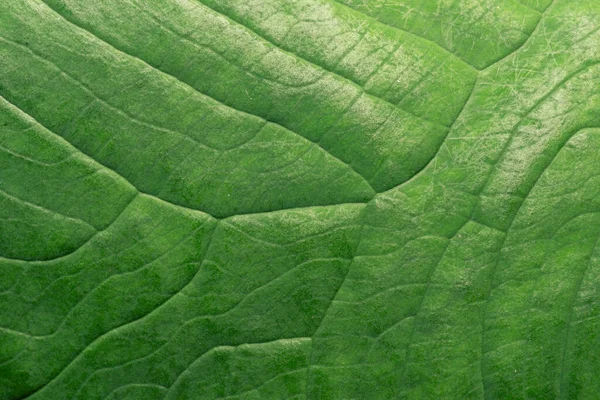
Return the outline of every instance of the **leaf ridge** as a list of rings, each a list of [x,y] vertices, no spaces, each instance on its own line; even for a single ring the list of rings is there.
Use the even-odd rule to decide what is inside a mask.
[[[511,228],[521,208],[525,203],[525,201],[532,189],[537,183],[544,173],[552,164],[556,157],[561,151],[571,138],[581,131],[581,129],[571,135],[561,145],[554,154],[552,158],[544,168],[539,173],[529,190],[526,197],[521,202],[510,219],[509,223],[498,249],[498,256],[497,260],[493,265],[490,277],[490,284],[484,299],[484,307],[482,312],[481,329],[482,338],[481,339],[481,344],[480,371],[482,375],[482,383],[485,393],[485,381],[483,378],[483,363],[485,352],[484,353],[485,341],[485,325],[486,317],[485,317],[490,298],[492,294],[494,281],[502,256],[502,252]],[[600,236],[598,236],[598,240],[600,240]]]
[[[509,57],[517,52],[527,44],[528,44],[539,28],[542,24],[542,22],[545,17],[547,12],[552,6],[556,2],[553,0],[552,1],[544,11],[540,13],[539,10],[534,10],[541,14],[540,17],[536,25],[527,39],[511,52],[489,65],[480,71],[484,71],[491,68]],[[533,10],[532,8],[528,7]]]
[[[332,3],[334,3],[340,6],[353,12],[361,15],[368,19],[383,25],[395,31],[398,31],[408,35],[427,42],[431,44],[436,46],[438,49],[460,61],[471,68],[476,71],[480,71],[481,70],[466,60],[462,58],[456,54],[445,48],[436,42],[422,36],[416,34],[407,30],[397,27],[381,21],[369,15],[343,3],[338,0],[326,0]]]
[[[195,359],[192,363],[190,363],[186,369],[179,374],[168,389],[165,399],[166,399],[172,389],[186,372],[197,362],[211,353],[220,349],[234,349],[238,348],[242,346],[247,346],[262,345],[293,340],[303,340],[312,341],[313,339],[309,337],[296,337],[292,338],[283,338],[264,342],[248,343],[244,343],[236,345],[222,345],[216,346],[208,350]],[[297,372],[302,370],[305,368],[302,368],[291,371],[289,371],[277,375],[264,382],[261,386],[278,377],[282,375],[288,374],[293,372]],[[253,388],[253,389],[234,396],[236,396],[256,390],[258,388]],[[233,396],[229,396],[222,398],[225,399]]]
[[[40,392],[57,379],[76,361],[81,357],[85,350],[105,337],[110,334],[141,321],[157,312],[168,303],[183,292],[194,280],[200,270],[200,264],[199,266],[195,273],[184,286],[155,307],[149,312],[133,320],[125,322],[112,328],[98,336],[85,346],[79,353],[57,372],[55,376],[38,388],[24,396],[23,398],[32,396]],[[215,232],[219,224],[219,220],[216,220],[209,237],[204,256],[204,259],[209,252]],[[197,263],[201,264],[205,260],[203,259]]]
[[[317,142],[313,141],[293,130],[259,115],[252,114],[229,105],[201,91],[180,79],[180,78],[154,66],[143,59],[135,55],[122,50],[95,33],[89,30],[63,15],[53,8],[44,0],[40,0],[48,8],[68,23],[92,36],[94,38],[105,44],[116,51],[138,60],[148,67],[174,79],[183,86],[201,95],[214,101],[223,106],[240,113],[261,119],[265,124],[271,124],[292,133],[301,138],[315,144],[335,160],[348,167],[355,173],[375,192],[370,182],[350,164],[333,154]],[[180,132],[149,124],[150,126],[173,134],[182,135],[203,147],[213,150],[222,151],[222,150],[210,146]],[[105,102],[90,91],[92,95],[105,104],[121,114],[125,112]],[[78,80],[65,73],[68,76],[76,82],[82,85]],[[124,114],[134,121],[138,120],[126,113]],[[137,122],[145,124],[142,120]],[[49,62],[49,61],[41,57],[44,61]]]
[[[133,195],[131,201],[139,194],[145,195],[172,206],[186,209],[193,212],[199,212],[208,215],[214,219],[218,220],[232,218],[238,216],[261,214],[290,210],[320,207],[326,207],[342,205],[352,205],[365,204],[369,202],[349,202],[309,206],[284,208],[271,210],[229,215],[225,217],[217,217],[203,210],[193,208],[164,199],[152,194],[140,190],[127,179],[116,171],[108,167],[84,152],[80,149],[41,123],[32,116],[16,106],[13,102],[10,104],[25,115],[33,122],[41,128],[64,141],[74,148],[78,152],[87,158],[98,164],[103,168],[112,172],[135,189],[137,193]],[[10,101],[4,97],[0,96],[0,98],[4,99],[8,102]],[[21,262],[26,260],[17,260]]]
[[[403,112],[411,115],[416,118],[441,126],[446,126],[438,122],[430,120],[426,117],[420,116],[406,110],[397,104],[395,104],[379,96],[369,92],[356,82],[326,67],[315,63],[292,51],[282,47],[269,39],[252,28],[247,26],[233,17],[224,13],[224,12],[216,10],[206,4],[201,0],[192,0],[198,3],[218,14],[232,21],[250,31],[255,35],[271,44],[282,51],[302,60],[318,68],[326,71],[348,82],[357,87],[364,93],[369,96],[373,97],[395,108],[399,108]]]
[[[427,170],[434,161],[439,154],[442,148],[445,144],[458,121],[466,108],[468,104],[471,100],[475,91],[479,78],[477,77],[472,86],[469,96],[465,102],[460,110],[451,126],[449,127],[445,136],[437,150],[432,156],[428,162],[424,164],[424,166],[416,172],[415,172],[411,178],[391,188],[377,194],[378,195],[383,195],[399,188],[406,185],[419,177],[423,172]]]
[[[79,223],[83,224],[90,229],[94,231],[93,236],[99,232],[97,228],[85,221],[81,219],[75,217],[71,217],[61,213],[57,211],[51,210],[37,204],[35,204],[17,197],[1,189],[0,190],[0,196],[5,197],[18,203],[21,203],[44,213],[45,214],[52,214],[57,215],[65,219]]]
[[[571,334],[571,328],[573,321],[574,310],[576,302],[582,287],[583,283],[591,265],[593,256],[596,249],[600,243],[600,235],[598,235],[591,249],[585,268],[581,274],[580,278],[576,282],[575,290],[569,305],[569,311],[566,323],[566,331],[563,340],[563,344],[560,359],[559,391],[558,392],[557,397],[559,397],[566,392],[564,377],[565,367],[568,357],[567,350]]]
[[[357,242],[355,249],[353,251],[351,260],[341,282],[331,300],[321,319],[314,330],[311,337],[313,341],[318,333],[327,317],[328,313],[345,283],[347,278],[349,275],[358,252],[363,235],[366,222],[366,218],[368,210],[368,206],[361,211],[361,224]],[[308,388],[310,383],[311,373],[311,366],[313,366],[315,362],[314,355],[314,343],[309,354],[309,361],[307,367],[307,375],[305,381],[306,386],[305,389],[305,396],[309,392]]]

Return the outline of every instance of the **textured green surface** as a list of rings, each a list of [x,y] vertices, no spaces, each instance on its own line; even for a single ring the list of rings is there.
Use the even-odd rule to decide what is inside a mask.
[[[600,24],[600,0],[2,0],[0,4],[0,399],[172,399],[598,399],[600,391]]]

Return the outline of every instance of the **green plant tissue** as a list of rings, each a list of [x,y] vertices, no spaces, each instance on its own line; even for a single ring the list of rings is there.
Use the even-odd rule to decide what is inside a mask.
[[[62,400],[297,399],[415,399],[600,399],[600,0],[0,0],[0,399]]]

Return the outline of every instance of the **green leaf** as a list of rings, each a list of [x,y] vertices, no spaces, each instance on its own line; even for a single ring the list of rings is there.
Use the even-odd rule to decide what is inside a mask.
[[[6,0],[0,8],[0,399],[254,399],[596,399],[600,390],[600,154],[600,2],[593,0],[153,0]]]

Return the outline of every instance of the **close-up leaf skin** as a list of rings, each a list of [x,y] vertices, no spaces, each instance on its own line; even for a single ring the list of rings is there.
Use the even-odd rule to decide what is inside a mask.
[[[4,0],[0,2],[0,400],[357,399],[600,399],[600,3],[599,0]]]

